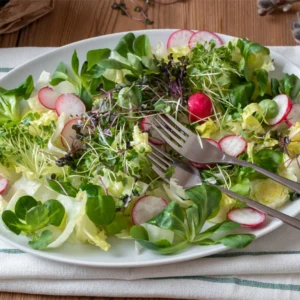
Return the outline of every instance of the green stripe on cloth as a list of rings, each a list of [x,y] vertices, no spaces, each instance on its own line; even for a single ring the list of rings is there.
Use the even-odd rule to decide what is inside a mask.
[[[202,257],[205,258],[224,258],[229,257],[248,256],[253,256],[272,255],[285,255],[300,254],[300,251],[278,251],[274,252],[268,251],[270,252],[267,251],[263,252],[241,252],[229,253],[210,255],[212,256]],[[16,249],[0,249],[0,253],[20,254],[22,254],[26,252]]]
[[[239,252],[229,253],[217,254],[206,257],[207,258],[221,258],[232,257],[245,256],[250,255],[248,256],[253,256],[270,255],[280,255],[285,254],[289,255],[294,254],[300,254],[300,251],[273,251],[275,252],[269,251],[263,251],[259,252]]]
[[[8,72],[12,70],[14,69],[12,68],[4,67],[0,67],[0,72]]]
[[[0,249],[0,253],[13,254],[24,254],[25,252],[21,250],[17,249]]]
[[[154,278],[151,279],[155,280],[177,280],[181,279],[188,280],[196,280],[210,282],[218,283],[233,284],[250,287],[260,288],[267,289],[281,290],[296,291],[300,291],[300,285],[289,284],[273,283],[241,279],[234,277],[225,278],[221,277],[217,277],[195,276],[183,276],[181,277],[174,277]]]

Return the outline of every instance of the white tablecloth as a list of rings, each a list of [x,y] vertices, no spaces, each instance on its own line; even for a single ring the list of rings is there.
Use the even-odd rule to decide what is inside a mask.
[[[131,268],[115,269],[82,267],[64,264],[41,259],[25,253],[12,247],[6,243],[0,242],[0,291],[41,294],[125,297],[155,297],[200,299],[263,300],[273,300],[300,299],[300,232],[288,226],[282,226],[281,228],[270,234],[255,241],[245,249],[237,251],[228,251],[214,256],[186,262],[163,266],[142,268]],[[0,77],[13,68],[37,56],[50,50],[52,48],[13,48],[11,49],[0,49]],[[271,47],[276,51],[300,66],[300,47]]]

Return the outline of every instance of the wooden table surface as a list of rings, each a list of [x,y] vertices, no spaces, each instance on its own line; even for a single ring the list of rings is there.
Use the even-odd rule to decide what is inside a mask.
[[[83,39],[96,36],[118,32],[143,29],[162,28],[177,28],[202,29],[242,37],[267,45],[296,45],[291,35],[291,23],[296,17],[296,10],[300,11],[300,3],[295,5],[289,13],[277,13],[271,16],[261,17],[257,16],[256,0],[189,0],[168,6],[157,4],[149,10],[149,17],[154,21],[153,25],[147,26],[142,23],[134,21],[122,15],[118,11],[110,9],[114,0],[53,0],[55,8],[51,13],[18,32],[0,36],[0,47],[45,46],[59,46]],[[7,300],[50,300],[91,299],[93,298],[75,297],[37,296],[21,294],[0,293],[0,299]],[[142,2],[139,0],[124,0],[127,6],[132,8]],[[92,299],[112,300],[117,298],[97,298]],[[174,0],[161,0],[162,3]],[[119,298],[125,300],[130,298]]]

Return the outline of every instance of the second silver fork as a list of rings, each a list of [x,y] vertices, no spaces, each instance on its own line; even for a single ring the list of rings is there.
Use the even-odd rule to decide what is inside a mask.
[[[181,186],[185,189],[191,188],[196,185],[202,184],[202,180],[198,169],[188,164],[174,159],[167,153],[157,147],[151,145],[153,152],[147,155],[152,162],[152,168],[162,179],[168,183],[170,183],[170,179],[166,175],[166,171],[172,167],[175,169],[171,178],[175,180]],[[300,229],[300,220],[287,215],[281,212],[264,205],[249,198],[240,195],[227,189],[211,183],[205,182],[203,183],[211,185],[217,188],[222,192],[233,198],[234,198],[246,203],[249,206],[259,210],[272,217],[279,219],[285,223],[295,228]]]
[[[262,174],[286,186],[300,194],[300,184],[275,174],[254,164],[248,162],[226,154],[216,147],[204,139],[201,139],[200,137],[184,126],[179,121],[168,115],[160,116],[162,115],[156,115],[153,119],[152,126],[168,145],[172,147],[173,149],[184,157],[191,161],[203,164],[220,163],[227,163],[246,167],[250,167]]]

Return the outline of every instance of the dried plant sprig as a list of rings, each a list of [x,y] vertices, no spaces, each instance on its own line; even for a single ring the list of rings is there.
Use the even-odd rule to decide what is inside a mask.
[[[292,30],[293,36],[296,42],[300,43],[300,12],[298,12],[297,15],[297,20],[295,20],[292,24]]]
[[[142,18],[137,18],[132,16],[132,15],[128,10],[125,3],[118,2],[115,0],[112,6],[112,9],[120,10],[122,15],[125,15],[131,19],[140,22],[144,23],[147,25],[152,25],[154,22],[148,18],[148,11],[149,5],[159,4],[160,5],[170,5],[175,4],[179,2],[183,2],[187,0],[174,0],[170,2],[165,2],[158,0],[142,0],[144,3],[143,7],[139,5],[134,8],[134,12],[140,12]]]
[[[258,0],[257,3],[258,10],[258,14],[261,16],[265,16],[266,15],[271,14],[276,10],[281,10],[285,12],[289,11],[292,7],[292,4],[296,2],[300,2],[300,0]]]

